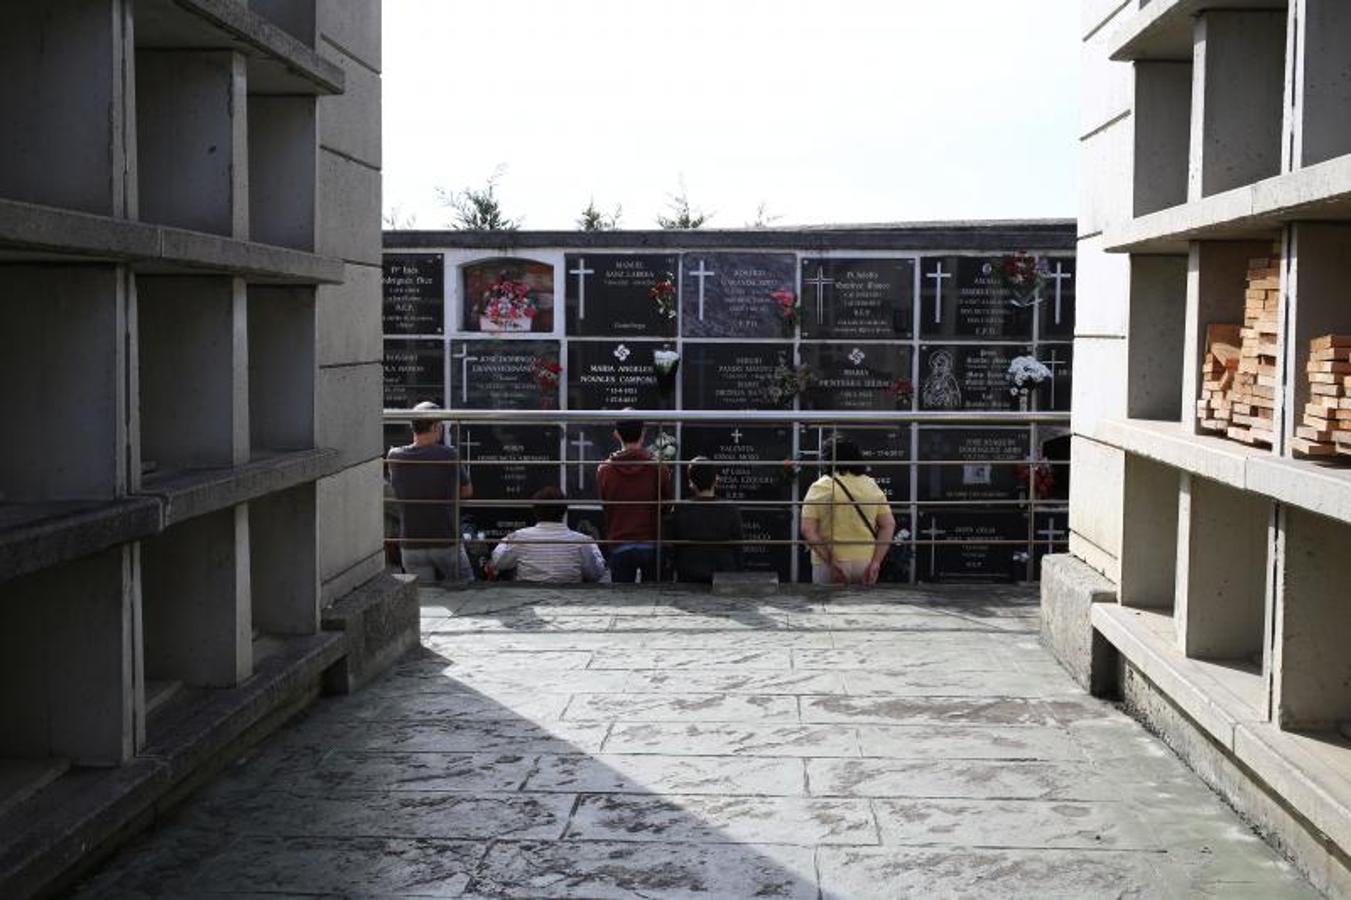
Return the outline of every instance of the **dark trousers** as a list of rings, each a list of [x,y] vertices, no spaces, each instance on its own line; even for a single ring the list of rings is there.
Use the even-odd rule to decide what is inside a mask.
[[[610,563],[611,578],[613,583],[635,583],[637,576],[641,571],[643,583],[654,582],[659,580],[656,568],[656,552],[654,547],[635,547],[629,546],[616,550],[611,554]]]

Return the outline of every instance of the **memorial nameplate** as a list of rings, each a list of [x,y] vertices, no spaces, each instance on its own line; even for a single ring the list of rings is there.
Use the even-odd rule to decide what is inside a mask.
[[[776,572],[781,583],[790,583],[792,579],[791,573],[793,546],[785,542],[792,538],[792,517],[790,511],[758,507],[742,507],[743,538],[748,542],[743,548],[742,559],[742,571]],[[777,544],[763,543],[777,540]]]
[[[461,459],[469,467],[476,497],[515,500],[528,499],[537,491],[546,486],[559,487],[561,466],[558,462],[544,464],[560,459],[561,428],[552,426],[524,425],[519,426],[464,424],[458,430],[452,429],[451,436],[459,450]]]
[[[383,258],[382,280],[383,300],[383,331],[386,336],[405,335],[427,335],[444,333],[444,256],[440,254],[386,254]]]
[[[675,394],[669,380],[658,375],[653,354],[663,346],[650,342],[605,341],[573,341],[569,343],[567,373],[569,407],[573,409],[655,409],[672,408]]]
[[[463,266],[461,281],[462,288],[460,326],[462,331],[507,334],[552,332],[554,327],[554,268],[546,263],[523,259],[499,258],[471,263]]]
[[[919,542],[938,540],[938,544],[919,544],[916,549],[919,579],[925,581],[1021,581],[1027,578],[1029,552],[1029,518],[1025,512],[995,509],[955,510],[936,512],[925,511],[920,514],[921,524],[916,536]]]
[[[802,408],[814,410],[881,410],[910,409],[913,402],[913,387],[911,383],[911,356],[908,348],[893,345],[860,343],[856,344],[802,344],[799,350],[801,361],[814,376],[802,398]]]
[[[921,347],[920,373],[917,393],[920,410],[972,410],[1011,411],[1021,409],[1024,398],[1013,392],[1009,379],[1009,366],[1014,359],[1032,353],[1028,347],[998,345],[926,345]],[[1034,390],[1029,390],[1028,408],[1033,408]]]
[[[451,342],[450,401],[454,409],[556,409],[558,404],[559,389],[542,382],[537,372],[541,367],[558,362],[559,344],[553,341],[456,340]]]
[[[908,337],[913,333],[914,282],[915,262],[911,259],[851,259],[810,258],[802,260],[802,338],[807,339],[890,339]]]
[[[720,468],[717,496],[722,499],[763,501],[786,500],[791,496],[792,474],[792,434],[789,428],[687,425],[682,428],[682,446],[685,457],[706,456],[718,463]],[[683,496],[691,496],[683,466],[681,476]]]
[[[829,436],[834,433],[857,444],[869,474],[893,503],[908,502],[911,494],[910,464],[911,454],[911,432],[909,426],[897,426],[874,428],[833,429],[818,427],[803,427],[800,445],[803,461],[800,491],[804,496],[813,481],[830,471],[832,448]]]
[[[676,332],[675,299],[672,294],[670,305],[665,310],[652,293],[659,283],[669,282],[673,290],[679,263],[676,255],[614,254],[578,255],[566,256],[566,326],[568,335],[611,337],[674,337]]]
[[[596,484],[596,471],[599,464],[621,448],[614,424],[599,424],[574,425],[566,427],[564,458],[564,491],[570,497],[588,500],[598,499]],[[656,457],[660,451],[665,459],[675,459],[677,430],[673,424],[653,423],[647,425],[643,444]]]
[[[1005,340],[1031,340],[1034,315],[1033,309],[1040,301],[1041,293],[1027,296],[1004,285],[996,274],[997,268],[1005,263],[1005,257],[980,258],[968,257],[929,257],[921,260],[920,330],[922,338],[938,337]]]
[[[384,342],[383,373],[384,407],[388,409],[410,409],[419,402],[430,401],[440,406],[445,406],[445,372],[446,348],[442,340],[390,340]]]
[[[777,370],[788,365],[792,358],[792,347],[788,344],[708,344],[686,343],[680,367],[683,393],[682,406],[687,409],[737,410],[782,408],[783,404],[771,401],[768,391]]]
[[[1026,427],[1008,428],[921,428],[918,433],[919,459],[927,461],[957,461],[950,465],[924,465],[919,467],[919,501],[981,500],[1019,500],[1027,497],[1026,464],[1030,450],[1030,429]]]
[[[683,258],[681,292],[683,334],[687,337],[748,337],[771,338],[792,336],[794,329],[784,316],[784,301],[796,303],[796,258],[790,254],[744,253],[687,253]]]

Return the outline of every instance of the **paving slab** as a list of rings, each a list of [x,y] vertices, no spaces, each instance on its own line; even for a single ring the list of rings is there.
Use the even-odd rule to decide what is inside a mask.
[[[423,591],[423,643],[361,693],[321,701],[122,851],[74,895],[80,900],[153,897],[776,898],[955,897],[1312,897],[1308,885],[1162,744],[1114,706],[1084,695],[1037,643],[1038,610],[1033,592],[1005,587],[812,592],[798,589],[745,599],[669,588],[541,589],[495,585],[465,590]]]

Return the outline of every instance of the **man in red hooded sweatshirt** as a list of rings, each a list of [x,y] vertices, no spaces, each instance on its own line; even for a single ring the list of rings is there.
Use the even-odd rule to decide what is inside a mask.
[[[643,447],[645,427],[641,421],[620,421],[614,435],[623,447],[599,465],[597,476],[599,495],[603,502],[607,536],[611,553],[610,564],[612,579],[614,583],[633,583],[640,572],[643,582],[657,581],[657,545],[662,502],[674,497],[671,472]]]

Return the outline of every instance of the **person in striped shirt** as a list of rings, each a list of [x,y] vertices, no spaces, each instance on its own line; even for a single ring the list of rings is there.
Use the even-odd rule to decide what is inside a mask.
[[[564,523],[567,507],[565,496],[555,487],[544,487],[532,496],[536,525],[509,533],[493,550],[490,565],[493,571],[499,573],[515,570],[517,581],[548,583],[608,582],[609,575],[601,553],[592,538],[568,528]]]

